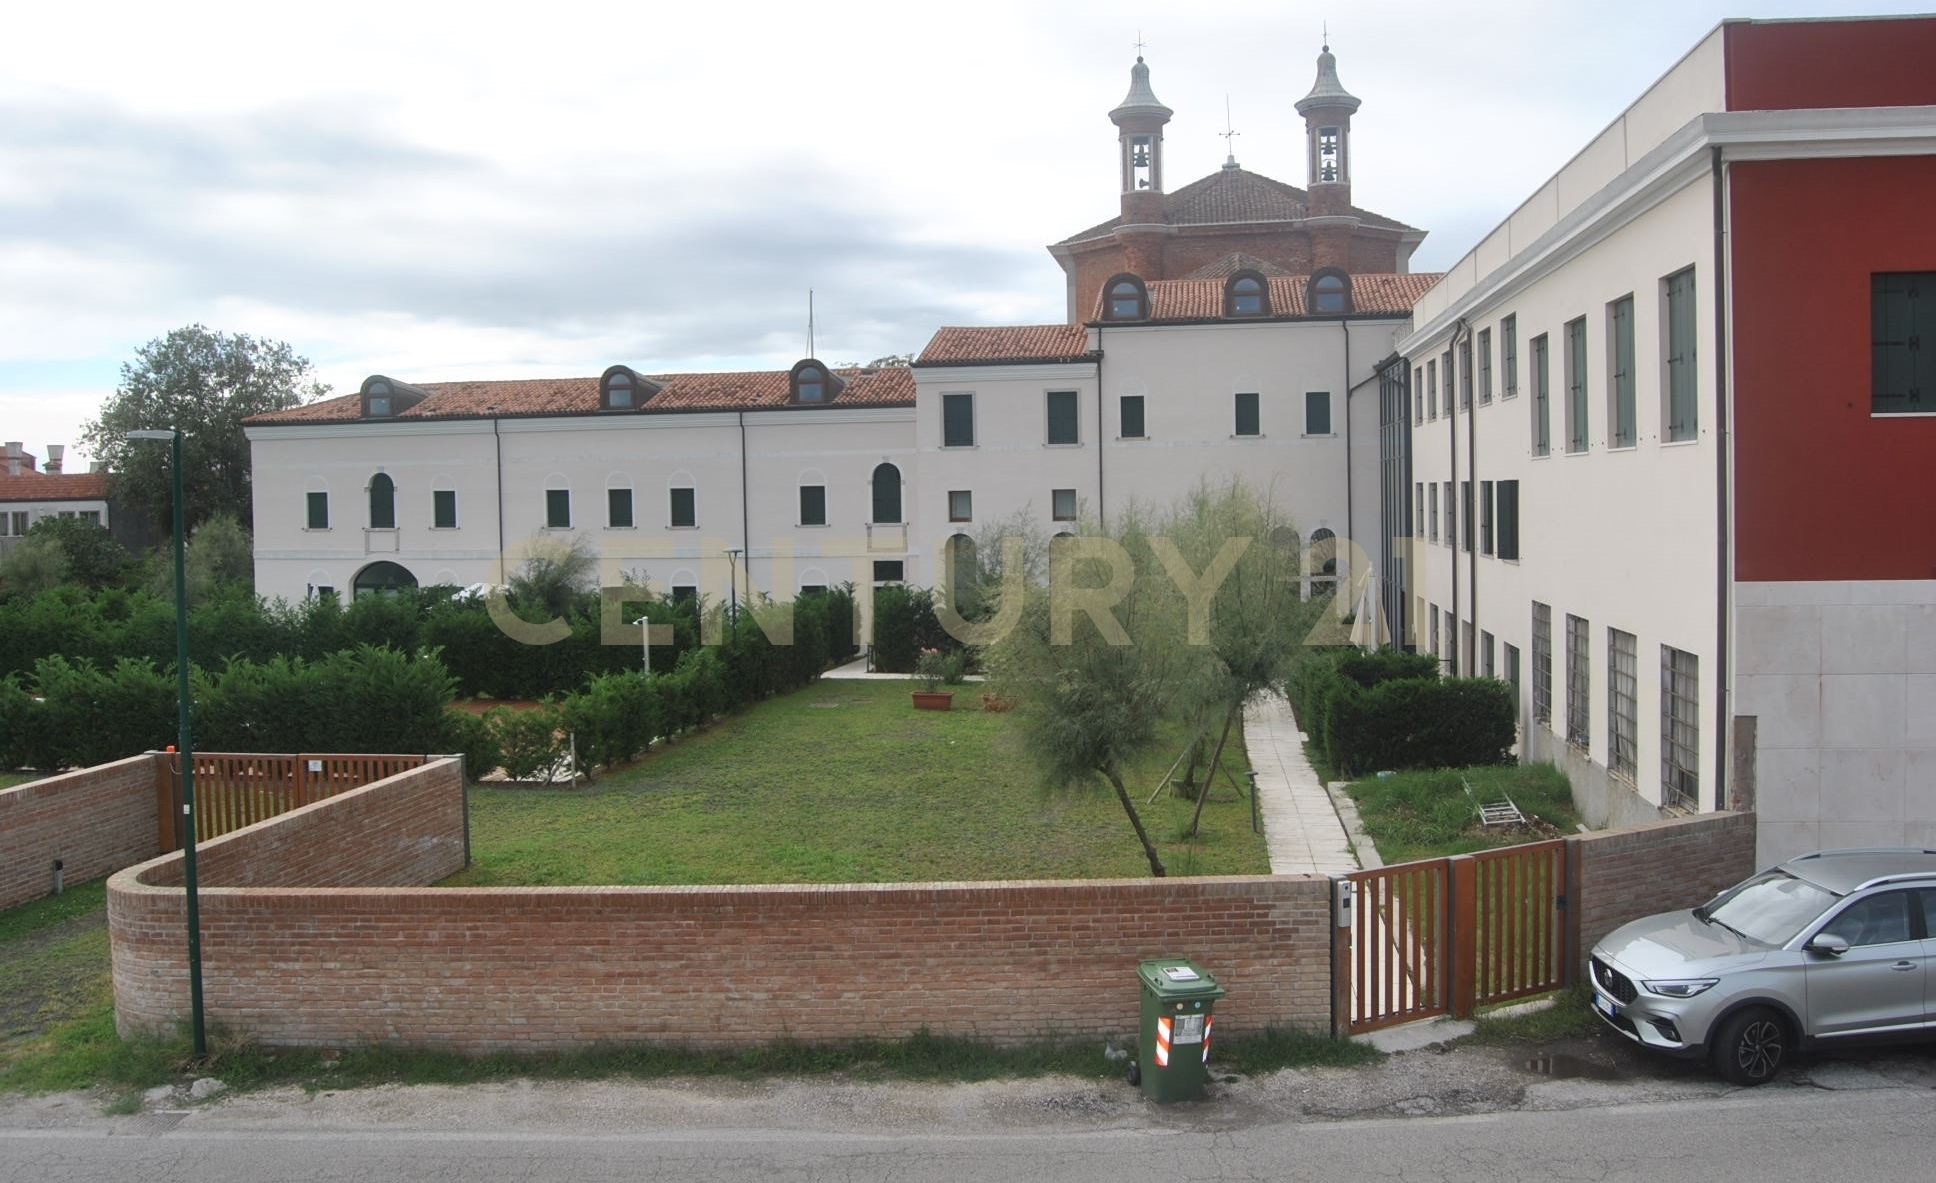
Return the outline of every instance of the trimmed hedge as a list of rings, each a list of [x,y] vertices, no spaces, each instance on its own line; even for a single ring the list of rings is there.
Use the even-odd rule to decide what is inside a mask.
[[[1420,769],[1509,763],[1517,728],[1509,686],[1495,679],[1441,678],[1436,657],[1390,650],[1368,652],[1342,647],[1307,655],[1287,687],[1303,728],[1338,775],[1353,776],[1379,770]]]

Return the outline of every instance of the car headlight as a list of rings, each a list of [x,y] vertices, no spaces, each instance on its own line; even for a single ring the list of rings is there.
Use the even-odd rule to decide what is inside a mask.
[[[1718,979],[1681,979],[1679,980],[1664,980],[1642,981],[1641,985],[1649,992],[1661,996],[1680,999],[1693,998],[1718,983]]]

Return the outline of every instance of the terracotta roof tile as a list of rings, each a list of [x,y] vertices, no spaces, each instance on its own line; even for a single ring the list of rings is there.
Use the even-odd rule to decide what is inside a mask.
[[[915,364],[1058,362],[1081,361],[1095,356],[1089,351],[1087,330],[1083,325],[1055,324],[1049,325],[970,327],[944,327],[938,330]]]
[[[400,421],[438,419],[567,415],[618,415],[671,411],[732,411],[789,407],[789,371],[645,375],[664,386],[635,412],[599,412],[598,377],[415,383],[428,396],[395,416]],[[835,368],[831,371],[846,380],[844,388],[823,406],[912,406],[915,398],[912,372],[904,367],[885,367],[872,371],[862,368]],[[361,418],[361,395],[349,394],[295,408],[249,417],[247,425],[270,425],[355,421]]]
[[[1299,221],[1309,216],[1307,191],[1240,168],[1221,170],[1164,195],[1164,223],[1175,226],[1221,225],[1237,223]],[[1355,206],[1350,211],[1366,226],[1405,231],[1416,229],[1405,224]],[[1059,245],[1072,244],[1106,236],[1123,223],[1119,216],[1064,239]]]
[[[1294,274],[1289,269],[1245,252],[1234,252],[1205,265],[1180,278],[1191,280],[1210,279],[1223,280],[1242,270],[1253,270],[1265,276],[1286,276]]]
[[[1187,321],[1223,319],[1224,279],[1160,280],[1147,284],[1151,302],[1151,321]],[[1440,278],[1439,273],[1372,273],[1351,275],[1354,314],[1408,314],[1419,297]],[[1267,277],[1272,317],[1309,315],[1305,302],[1309,276],[1274,275]],[[1092,311],[1093,320],[1102,320],[1101,293]]]
[[[49,474],[34,472],[16,476],[0,474],[0,502],[105,500],[111,475],[103,473]]]

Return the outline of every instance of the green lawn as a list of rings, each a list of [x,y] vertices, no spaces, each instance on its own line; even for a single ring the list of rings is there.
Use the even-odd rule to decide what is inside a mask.
[[[915,711],[905,682],[829,680],[754,707],[577,790],[471,789],[472,865],[445,885],[637,885],[886,882],[1146,876],[1149,868],[1126,818],[1106,784],[1060,791],[1046,789],[1020,747],[1018,714],[982,712],[974,687],[960,687],[950,713]],[[1196,840],[1178,841],[1194,803],[1164,792],[1142,814],[1171,874],[1268,873],[1265,845],[1250,829],[1249,804],[1221,774]],[[1139,810],[1180,749],[1180,740],[1160,744],[1129,782]],[[1246,766],[1235,733],[1224,759],[1239,784]]]
[[[1356,804],[1366,830],[1384,861],[1389,864],[1513,845],[1574,833],[1579,822],[1566,778],[1552,765],[1544,764],[1404,772],[1382,779],[1370,778],[1344,786]],[[1532,828],[1483,826],[1478,818],[1478,803],[1495,803],[1510,798],[1529,819]],[[1470,782],[1473,795],[1466,794],[1461,777]]]
[[[34,772],[23,773],[11,772],[0,772],[0,790],[6,789],[33,782],[41,778],[41,774]]]

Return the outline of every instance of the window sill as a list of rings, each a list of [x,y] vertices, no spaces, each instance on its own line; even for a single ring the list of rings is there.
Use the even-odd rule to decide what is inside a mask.
[[[629,524],[621,525],[607,523],[609,524],[603,528],[607,531],[636,531],[641,528],[634,524]]]
[[[1085,446],[1079,441],[1074,442],[1062,443],[1047,442],[1042,446],[1046,449],[1057,450],[1079,450]]]
[[[1659,446],[1663,448],[1682,448],[1697,445],[1704,442],[1697,436],[1684,439],[1666,440],[1661,440]]]
[[[1146,435],[1130,436],[1118,435],[1115,439],[1119,442],[1147,441],[1150,437]]]
[[[363,531],[367,534],[394,534],[399,532],[397,527],[365,527]]]
[[[302,528],[302,532],[309,533],[325,533],[332,532],[332,528],[327,526],[320,527],[312,526],[306,526]],[[18,535],[18,537],[24,537],[24,535]]]
[[[664,528],[674,530],[697,530],[699,527],[695,523],[691,524],[669,524]]]
[[[461,529],[459,525],[439,526],[433,526],[428,528],[434,532],[452,532]]]
[[[964,451],[977,450],[978,444],[953,444],[943,443],[940,449],[948,451]]]
[[[796,523],[796,528],[803,529],[813,529],[828,528],[828,523],[823,521],[816,523],[808,523],[802,522]]]
[[[1234,433],[1227,437],[1233,441],[1262,440],[1267,438],[1263,433],[1247,434]]]
[[[1624,453],[1633,453],[1639,450],[1637,442],[1633,444],[1613,445],[1605,449],[1609,454]]]
[[[561,533],[569,532],[575,529],[572,525],[556,525],[548,523],[540,529],[544,531]]]
[[[1334,432],[1326,433],[1307,433],[1300,434],[1300,438],[1305,439],[1329,440],[1338,438],[1338,434]]]
[[[951,524],[972,524],[973,518],[954,518],[952,517],[947,520]]]

